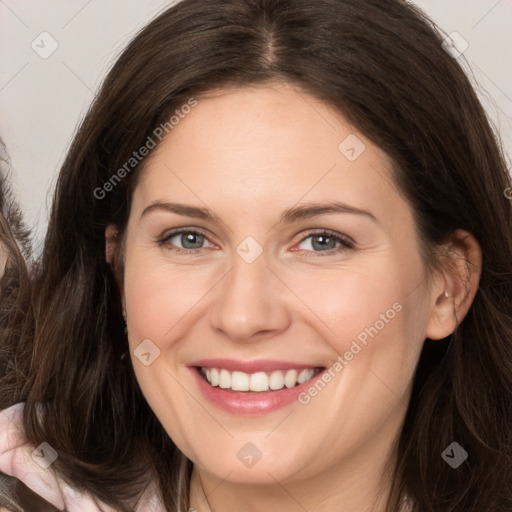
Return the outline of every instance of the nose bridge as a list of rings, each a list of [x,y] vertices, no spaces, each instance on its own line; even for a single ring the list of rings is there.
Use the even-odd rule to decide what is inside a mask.
[[[210,317],[212,327],[223,332],[230,338],[241,341],[250,341],[255,335],[264,331],[269,332],[276,332],[285,328],[289,320],[289,316],[278,281],[268,267],[267,257],[263,250],[258,251],[253,242],[249,240],[241,243],[233,253],[231,270],[225,275],[218,287]]]

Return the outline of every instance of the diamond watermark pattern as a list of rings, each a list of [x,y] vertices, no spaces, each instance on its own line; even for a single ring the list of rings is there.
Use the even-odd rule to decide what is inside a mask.
[[[149,339],[145,339],[134,349],[134,354],[140,362],[146,366],[150,366],[160,355],[160,349]]]
[[[248,236],[237,246],[236,251],[239,255],[245,262],[249,264],[253,262],[262,254],[263,250],[262,246],[251,236]]]
[[[47,443],[43,441],[36,449],[32,451],[31,456],[34,461],[41,467],[46,470],[58,457],[57,452]]]
[[[239,450],[237,454],[237,458],[249,469],[253,467],[262,457],[262,452],[252,443],[248,442]]]
[[[468,457],[468,453],[464,449],[463,447],[456,442],[453,442],[443,451],[441,456],[446,463],[450,465],[453,469],[457,469]]]
[[[31,42],[31,47],[42,59],[46,59],[50,57],[57,49],[59,45],[57,41],[47,32],[43,31]]]
[[[349,161],[353,162],[365,151],[366,147],[362,140],[354,134],[350,134],[339,144],[338,149],[340,153],[346,157]]]
[[[454,31],[447,36],[443,41],[442,45],[443,49],[449,53],[453,58],[457,58],[466,51],[470,44],[464,39],[460,33]]]

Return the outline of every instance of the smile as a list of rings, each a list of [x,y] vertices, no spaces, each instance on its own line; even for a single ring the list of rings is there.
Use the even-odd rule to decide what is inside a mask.
[[[200,373],[211,386],[227,390],[245,392],[255,392],[278,391],[284,388],[290,389],[307,381],[313,378],[321,369],[317,368],[278,370],[267,372],[262,371],[250,374],[240,371],[232,371],[222,368],[212,368],[200,367]]]
[[[264,415],[297,403],[299,394],[312,384],[312,380],[318,378],[321,372],[325,371],[327,367],[280,361],[254,361],[226,359],[205,359],[188,365],[189,369],[194,377],[199,391],[207,402],[227,413],[242,416]]]

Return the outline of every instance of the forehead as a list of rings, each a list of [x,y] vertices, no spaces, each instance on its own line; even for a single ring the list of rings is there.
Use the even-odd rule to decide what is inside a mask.
[[[145,203],[169,198],[197,203],[202,201],[212,206],[238,206],[243,209],[251,208],[290,207],[300,201],[345,201],[356,207],[371,205],[377,217],[386,217],[402,200],[391,179],[391,162],[383,152],[356,129],[334,108],[295,87],[284,84],[277,85],[218,90],[196,98],[197,105],[181,115],[178,122],[156,149],[144,171],[136,191],[136,201],[142,209]]]

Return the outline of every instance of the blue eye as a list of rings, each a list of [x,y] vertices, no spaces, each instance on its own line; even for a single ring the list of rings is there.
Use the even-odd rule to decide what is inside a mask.
[[[208,240],[205,235],[197,231],[191,230],[180,230],[169,234],[159,241],[160,245],[170,244],[170,249],[179,252],[185,251],[186,252],[201,252],[197,249],[202,249],[208,246],[203,244]],[[181,243],[181,247],[177,245]]]
[[[307,247],[298,248],[299,250],[312,253],[317,256],[331,255],[354,247],[354,243],[348,238],[336,233],[325,230],[311,233],[301,239],[298,245],[306,243]],[[166,235],[158,241],[159,246],[164,246],[169,250],[177,253],[196,254],[201,254],[203,249],[210,247],[213,245],[205,235],[199,231],[188,229],[182,229],[170,233]],[[298,249],[292,249],[294,252]]]
[[[317,232],[311,233],[302,239],[299,244],[302,244],[307,241],[308,247],[301,249],[316,252],[322,252],[330,254],[348,249],[353,248],[354,244],[347,238],[332,232],[323,230]]]

